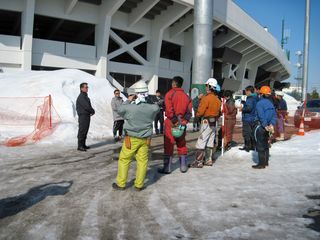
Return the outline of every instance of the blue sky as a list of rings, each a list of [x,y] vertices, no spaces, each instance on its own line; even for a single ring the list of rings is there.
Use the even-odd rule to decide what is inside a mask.
[[[285,20],[285,29],[290,29],[290,38],[285,48],[291,51],[291,55],[290,59],[291,63],[292,75],[289,82],[296,83],[294,79],[297,74],[297,68],[293,65],[298,62],[295,53],[298,49],[303,51],[304,41],[304,32],[305,0],[234,0],[238,5],[259,23],[263,26],[267,26],[269,31],[273,34],[280,43],[281,39],[281,24],[283,17]],[[320,92],[320,66],[317,64],[320,64],[320,29],[319,25],[320,21],[320,0],[311,0],[310,27],[310,37],[308,83],[308,90],[311,91],[315,88]]]

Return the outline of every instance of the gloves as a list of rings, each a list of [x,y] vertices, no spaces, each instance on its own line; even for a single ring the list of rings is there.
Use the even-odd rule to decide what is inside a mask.
[[[274,133],[274,129],[273,125],[269,125],[265,127],[266,131],[267,131],[272,134]]]

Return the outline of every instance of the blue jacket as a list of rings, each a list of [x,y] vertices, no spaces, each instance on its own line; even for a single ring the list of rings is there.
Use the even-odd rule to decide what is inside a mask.
[[[277,117],[275,108],[273,104],[270,99],[262,97],[258,102],[256,106],[256,120],[258,120],[260,122],[261,126],[265,127],[271,124],[275,127],[276,123]]]
[[[256,111],[256,106],[258,99],[257,95],[255,94],[250,94],[252,95],[248,96],[246,100],[242,109],[242,121],[245,122],[253,122],[255,121]]]

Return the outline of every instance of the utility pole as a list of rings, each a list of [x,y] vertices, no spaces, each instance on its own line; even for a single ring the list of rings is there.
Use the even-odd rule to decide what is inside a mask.
[[[302,100],[304,101],[307,100],[307,96],[308,78],[308,65],[309,47],[309,42],[310,24],[310,0],[306,0],[305,19],[305,26],[304,45],[304,52],[303,71],[303,87],[302,92],[303,92],[302,96],[303,96]]]
[[[296,51],[296,53],[295,53],[298,58],[298,62],[294,65],[297,67],[297,75],[295,79],[297,80],[297,86],[296,84],[297,90],[298,94],[299,92],[300,101],[303,101],[302,90],[302,85],[303,81],[302,72],[303,66],[302,59],[303,53],[299,50],[300,51]]]
[[[194,0],[194,22],[193,45],[193,54],[192,77],[192,87],[191,95],[196,95],[200,92],[205,92],[204,84],[207,79],[211,77],[212,63],[212,34],[213,12],[213,0]]]

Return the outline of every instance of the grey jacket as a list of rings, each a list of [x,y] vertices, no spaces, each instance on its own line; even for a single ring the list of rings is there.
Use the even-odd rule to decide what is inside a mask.
[[[122,104],[123,103],[123,99],[120,97],[113,97],[111,102],[111,106],[113,113],[113,119],[114,121],[123,120],[123,118],[118,112],[119,108]]]
[[[119,109],[119,114],[123,116],[125,120],[124,126],[124,130],[128,136],[140,138],[147,138],[152,135],[153,127],[153,122],[155,117],[159,111],[159,106],[155,104],[141,103],[137,104],[123,104]]]

